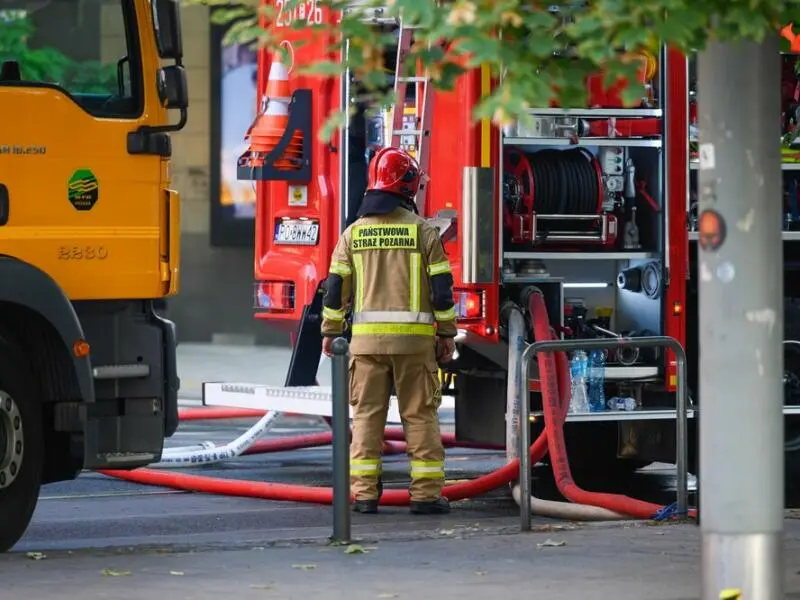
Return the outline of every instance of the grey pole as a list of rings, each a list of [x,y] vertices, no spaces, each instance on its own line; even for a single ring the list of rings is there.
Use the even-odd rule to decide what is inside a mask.
[[[332,344],[332,415],[333,459],[333,532],[332,541],[341,542],[349,542],[351,538],[350,497],[349,440],[350,433],[349,422],[349,402],[348,361],[349,346],[345,338],[337,338]]]
[[[531,439],[529,375],[530,371],[530,358],[524,360],[525,341],[524,332],[525,322],[521,312],[515,309],[510,313],[508,322],[509,332],[509,366],[515,365],[514,371],[509,370],[515,379],[509,382],[509,386],[514,388],[515,400],[518,416],[515,424],[518,428],[517,439],[518,446],[516,450],[520,463],[519,489],[520,497],[520,527],[522,531],[529,531],[531,527],[532,497],[532,468],[530,452]],[[514,415],[506,415],[510,419]]]
[[[778,35],[771,35],[763,42],[711,43],[698,57],[698,98],[700,138],[698,279],[699,283],[700,361],[700,474],[702,489],[702,600],[719,600],[722,589],[750,600],[778,600],[784,597],[783,558],[784,431],[782,410],[783,330],[783,250],[781,232],[782,179],[779,150],[780,76]],[[715,217],[723,227],[713,227]]]

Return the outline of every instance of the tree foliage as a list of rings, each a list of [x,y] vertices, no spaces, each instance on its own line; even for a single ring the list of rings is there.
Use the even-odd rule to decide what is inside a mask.
[[[474,117],[491,117],[497,124],[521,117],[532,106],[548,106],[554,101],[565,107],[586,106],[585,77],[602,70],[608,85],[622,77],[631,82],[641,62],[635,59],[642,51],[657,55],[661,43],[668,43],[687,53],[703,49],[709,41],[762,40],[766,34],[774,34],[800,14],[800,0],[597,0],[565,2],[555,8],[549,1],[529,0],[362,0],[357,2],[340,0],[285,0],[284,12],[300,5],[328,6],[338,11],[349,6],[339,24],[310,27],[304,19],[295,20],[292,26],[328,33],[332,27],[349,40],[350,52],[343,64],[319,63],[303,67],[308,71],[332,76],[349,67],[372,95],[385,99],[388,75],[381,60],[385,49],[395,44],[396,37],[363,22],[369,8],[382,7],[384,16],[402,17],[407,24],[418,27],[415,44],[404,63],[408,71],[420,60],[437,88],[449,89],[463,69],[487,64],[497,83],[492,94],[475,107]],[[240,43],[256,43],[278,52],[280,39],[259,24],[259,19],[269,22],[276,17],[275,1],[259,9],[253,0],[184,0],[190,3],[212,5],[214,22],[231,24],[226,39]],[[642,97],[642,87],[633,83],[624,90],[623,99],[629,102]]]

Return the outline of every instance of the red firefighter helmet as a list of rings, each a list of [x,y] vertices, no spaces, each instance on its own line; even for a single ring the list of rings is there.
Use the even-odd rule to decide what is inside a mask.
[[[395,193],[413,200],[418,190],[422,176],[417,161],[406,152],[400,149],[391,147],[385,147],[377,152],[370,163],[368,175],[368,190],[380,190]]]

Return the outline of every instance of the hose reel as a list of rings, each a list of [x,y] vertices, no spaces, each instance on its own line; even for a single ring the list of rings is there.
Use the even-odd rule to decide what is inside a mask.
[[[547,149],[528,154],[516,148],[506,148],[504,152],[504,174],[503,181],[504,205],[504,223],[511,231],[511,243],[549,244],[586,243],[614,246],[617,234],[617,217],[604,210],[605,193],[601,168],[597,158],[584,148],[561,150]]]

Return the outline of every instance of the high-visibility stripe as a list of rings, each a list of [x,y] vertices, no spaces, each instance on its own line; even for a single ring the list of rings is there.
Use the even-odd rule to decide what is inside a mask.
[[[409,306],[410,312],[419,312],[420,308],[420,297],[421,253],[412,253],[410,256],[409,283]]]
[[[357,313],[363,309],[364,285],[364,271],[363,256],[359,254],[353,254],[353,261],[355,269],[355,280],[354,284],[355,298],[354,312]]]
[[[380,459],[350,459],[350,473],[356,475],[379,475],[382,471]]]
[[[434,336],[434,326],[426,324],[408,324],[386,323],[361,323],[352,325],[352,335],[409,335]]]
[[[430,265],[427,269],[429,275],[432,276],[449,273],[451,273],[451,269],[449,261],[442,261],[444,262],[437,263]]]
[[[332,262],[330,266],[329,272],[335,274],[342,276],[349,276],[352,272],[351,268],[347,264],[339,262]]]
[[[338,310],[327,307],[323,307],[322,314],[323,318],[333,321],[343,321],[345,317],[345,310]]]
[[[410,471],[412,479],[430,478],[437,479],[445,477],[443,461],[423,461],[411,460]]]
[[[360,225],[352,227],[351,244],[351,251],[356,252],[378,250],[418,250],[418,224],[376,224],[374,225]]]
[[[364,311],[353,315],[353,323],[417,323],[434,324],[434,317],[431,313],[404,311]]]
[[[437,321],[450,321],[456,319],[455,306],[450,308],[443,311],[434,311],[434,315]]]

